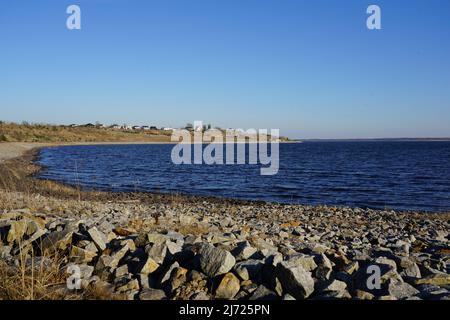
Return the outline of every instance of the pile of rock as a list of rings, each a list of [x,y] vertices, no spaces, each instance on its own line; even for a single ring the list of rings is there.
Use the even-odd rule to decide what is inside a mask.
[[[79,292],[94,287],[101,288],[120,298],[148,300],[161,299],[248,299],[252,300],[279,299],[450,299],[450,259],[448,222],[440,225],[441,229],[429,228],[432,223],[414,222],[425,231],[415,236],[407,229],[413,226],[403,225],[395,218],[368,213],[374,221],[382,218],[383,222],[358,229],[327,223],[326,214],[317,213],[303,216],[303,222],[275,223],[269,220],[257,219],[254,214],[242,215],[237,218],[219,214],[206,218],[197,211],[187,215],[169,214],[161,219],[167,227],[197,225],[201,221],[204,234],[182,233],[174,229],[137,230],[125,225],[114,224],[113,219],[91,218],[83,220],[34,215],[24,211],[0,212],[0,259],[13,268],[25,254],[31,259],[57,253],[63,257],[64,267],[78,272],[69,274],[79,285]],[[348,214],[344,211],[333,216]],[[353,210],[352,215],[361,214]]]

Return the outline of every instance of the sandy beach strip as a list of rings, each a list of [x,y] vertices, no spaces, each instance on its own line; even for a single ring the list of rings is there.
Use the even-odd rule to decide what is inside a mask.
[[[5,143],[0,143],[0,162],[18,157],[22,156],[25,152],[35,148],[40,147],[50,146],[50,144],[40,143],[15,142],[3,142]]]

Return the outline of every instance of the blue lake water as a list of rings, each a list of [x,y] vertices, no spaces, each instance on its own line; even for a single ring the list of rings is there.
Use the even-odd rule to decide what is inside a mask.
[[[355,141],[351,142],[310,142],[280,145],[280,168],[277,175],[261,176],[259,165],[174,165],[171,160],[172,145],[157,144],[135,145],[68,146],[42,149],[37,162],[46,168],[37,176],[42,179],[49,179],[90,189],[118,191],[175,192],[180,193],[301,204],[322,204],[402,210],[450,211],[450,142],[440,141],[419,142],[415,141]]]

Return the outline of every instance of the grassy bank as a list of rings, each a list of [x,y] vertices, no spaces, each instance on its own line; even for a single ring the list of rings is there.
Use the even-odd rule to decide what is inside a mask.
[[[171,132],[162,130],[150,130],[146,131],[140,130],[127,130],[97,127],[75,127],[41,124],[21,124],[0,122],[0,142],[29,142],[52,143],[72,143],[87,142],[170,142]]]
[[[0,142],[17,142],[40,143],[90,143],[121,142],[125,143],[166,142],[171,142],[171,137],[172,131],[164,130],[135,130],[117,129],[98,126],[77,126],[75,127],[69,126],[42,124],[29,124],[25,123],[21,124],[12,123],[8,123],[0,121]],[[286,137],[279,137],[280,142],[290,142],[290,139]],[[221,132],[225,135],[225,129]]]

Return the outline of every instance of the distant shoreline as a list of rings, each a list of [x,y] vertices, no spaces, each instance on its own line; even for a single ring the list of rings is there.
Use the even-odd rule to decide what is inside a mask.
[[[344,142],[349,141],[349,142],[353,141],[357,142],[359,141],[363,142],[378,141],[387,141],[385,142],[392,141],[397,141],[401,142],[405,141],[416,141],[420,142],[421,141],[425,142],[430,141],[430,142],[435,141],[450,141],[450,138],[356,138],[352,139],[303,139],[297,140],[295,139],[291,141],[313,142]]]

